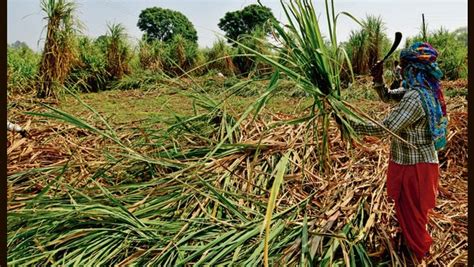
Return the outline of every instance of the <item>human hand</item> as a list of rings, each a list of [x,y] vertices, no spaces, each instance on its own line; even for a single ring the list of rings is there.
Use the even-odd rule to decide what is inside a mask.
[[[371,75],[373,78],[374,83],[383,83],[383,61],[379,61],[371,67],[370,71]]]

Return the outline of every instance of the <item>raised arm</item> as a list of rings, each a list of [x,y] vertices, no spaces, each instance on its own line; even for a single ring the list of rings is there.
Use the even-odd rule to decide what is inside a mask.
[[[390,89],[386,87],[383,78],[383,63],[378,61],[371,69],[371,74],[373,78],[374,88],[378,95],[380,99],[384,102],[397,101],[397,102],[401,100],[406,92],[406,88],[400,87],[399,84],[393,84]],[[399,86],[394,86],[394,85],[398,85]]]

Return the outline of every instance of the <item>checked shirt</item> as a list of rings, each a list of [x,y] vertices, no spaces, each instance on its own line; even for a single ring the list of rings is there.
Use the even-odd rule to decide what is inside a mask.
[[[412,165],[418,163],[438,163],[438,156],[432,140],[427,118],[423,108],[420,96],[416,89],[406,90],[390,91],[384,86],[376,85],[375,88],[381,99],[385,102],[394,99],[396,100],[401,98],[401,100],[383,120],[381,124],[392,131],[411,144],[415,145],[416,149],[395,138],[392,138],[391,149],[391,160],[399,164],[406,165]],[[352,122],[351,125],[357,133],[362,135],[385,136],[389,134],[381,127],[372,123],[359,124]]]

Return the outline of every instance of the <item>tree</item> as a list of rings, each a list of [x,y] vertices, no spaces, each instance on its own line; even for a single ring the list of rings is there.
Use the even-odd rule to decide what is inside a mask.
[[[25,42],[17,40],[17,42],[16,40],[13,44],[9,45],[9,47],[16,48],[20,48],[29,49],[29,47]]]
[[[266,27],[266,23],[270,20],[274,20],[275,19],[271,10],[267,7],[262,6],[254,4],[247,6],[242,10],[235,11],[231,12],[227,12],[223,18],[221,18],[218,24],[219,28],[227,33],[224,35],[228,38],[228,42],[232,43],[233,40],[238,40],[239,37],[244,34],[250,34],[259,27],[264,29],[265,33],[269,33],[271,28],[270,27]]]
[[[100,49],[102,52],[106,52],[107,48],[107,45],[109,41],[110,36],[104,35],[99,35],[94,41],[94,45],[95,45],[100,48]]]
[[[187,40],[197,43],[197,33],[193,25],[185,15],[177,11],[156,7],[148,8],[141,11],[137,25],[139,29],[145,32],[145,39],[152,40],[158,40],[166,42],[172,40],[175,35],[179,34]]]

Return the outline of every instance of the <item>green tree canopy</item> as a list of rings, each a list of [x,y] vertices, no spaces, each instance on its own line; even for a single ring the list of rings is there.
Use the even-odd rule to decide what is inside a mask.
[[[196,43],[198,38],[194,26],[185,15],[177,11],[156,7],[148,8],[141,11],[137,25],[139,29],[145,32],[146,38],[167,42],[171,40],[175,35],[179,34],[186,39]]]
[[[269,8],[255,4],[247,6],[244,9],[231,12],[227,12],[223,18],[221,18],[218,24],[219,28],[227,33],[225,35],[230,43],[233,40],[237,40],[241,35],[245,34],[249,34],[257,28],[260,27],[264,27],[266,22],[272,19],[275,19],[273,14]],[[270,31],[270,27],[266,27],[264,30],[268,33]]]
[[[18,41],[16,41],[13,43],[9,45],[9,47],[16,48],[20,48],[29,49],[29,47],[25,42],[17,40]]]

